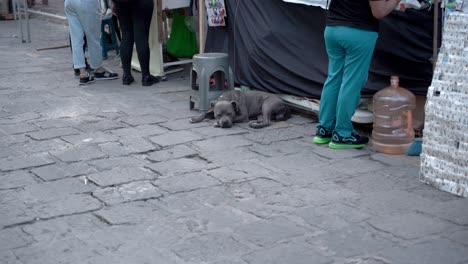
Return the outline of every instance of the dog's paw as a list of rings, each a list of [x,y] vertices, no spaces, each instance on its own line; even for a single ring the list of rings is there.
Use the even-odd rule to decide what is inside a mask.
[[[269,125],[269,124],[264,123],[262,122],[254,121],[250,121],[249,123],[249,127],[256,129],[264,128],[265,127]]]
[[[213,128],[214,127],[220,128],[220,126],[218,122],[216,122],[213,124]]]

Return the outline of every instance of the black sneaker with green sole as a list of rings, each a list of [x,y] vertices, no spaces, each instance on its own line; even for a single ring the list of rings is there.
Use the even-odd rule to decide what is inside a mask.
[[[326,144],[332,141],[332,130],[329,130],[325,128],[321,125],[317,125],[316,130],[316,135],[313,140],[314,143],[319,144]]]
[[[329,143],[329,147],[332,149],[357,149],[365,147],[368,143],[369,142],[369,138],[365,136],[360,136],[358,133],[354,132],[348,137],[342,137],[337,133],[334,130],[331,142]]]

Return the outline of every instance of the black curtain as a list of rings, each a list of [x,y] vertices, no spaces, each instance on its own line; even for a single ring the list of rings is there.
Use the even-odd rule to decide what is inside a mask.
[[[234,70],[236,83],[265,91],[320,99],[321,90],[327,74],[328,59],[325,48],[323,35],[326,19],[326,10],[316,7],[288,3],[278,0],[267,1],[251,0],[226,0],[227,15],[227,27],[209,27],[206,45],[206,52],[229,52],[231,66]],[[433,11],[422,11],[409,9],[404,12],[394,12],[381,21],[379,38],[373,58],[368,82],[362,92],[363,96],[371,96],[379,90],[389,85],[389,76],[394,75],[400,76],[402,86],[419,95],[425,95],[432,78],[432,62]]]

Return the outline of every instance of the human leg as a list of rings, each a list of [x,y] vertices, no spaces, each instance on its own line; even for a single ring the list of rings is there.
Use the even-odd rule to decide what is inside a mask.
[[[134,30],[132,16],[131,16],[133,7],[134,6],[120,3],[116,3],[116,8],[117,16],[120,26],[122,34],[122,40],[120,46],[120,53],[123,70],[123,75],[122,80],[123,84],[127,85],[131,84],[134,80],[131,74],[131,64],[134,42]]]
[[[339,148],[362,147],[368,143],[368,138],[359,136],[354,130],[351,119],[354,114],[360,98],[360,93],[367,80],[370,65],[378,34],[377,32],[362,30],[351,28],[347,28],[341,34],[345,42],[346,55],[342,82],[338,98],[336,109],[336,124],[332,142],[330,147]]]
[[[154,4],[152,0],[137,0],[137,4],[135,9],[133,10],[132,17],[134,22],[133,26],[134,26],[135,41],[137,53],[140,64],[142,75],[142,84],[145,86],[149,86],[159,81],[159,79],[150,75],[150,71],[149,67],[150,59],[149,36],[150,28],[153,12]]]
[[[314,137],[314,142],[318,144],[323,144],[331,142],[332,132],[335,125],[336,113],[336,107],[338,98],[339,90],[341,86],[344,64],[345,52],[339,41],[340,27],[326,27],[324,35],[327,52],[329,59],[328,72],[328,76],[323,88],[320,102],[319,123],[317,126],[316,137]]]

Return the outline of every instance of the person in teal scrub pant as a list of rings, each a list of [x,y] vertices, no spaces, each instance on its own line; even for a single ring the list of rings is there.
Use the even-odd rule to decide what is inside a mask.
[[[326,27],[324,34],[327,53],[329,58],[328,75],[322,91],[320,104],[319,121],[316,130],[316,135],[313,141],[318,144],[329,144],[330,148],[336,149],[363,148],[369,141],[367,137],[359,135],[354,129],[351,120],[360,99],[360,93],[368,78],[368,73],[373,53],[378,36],[379,24],[378,20],[390,14],[400,0],[331,0],[328,12]]]

